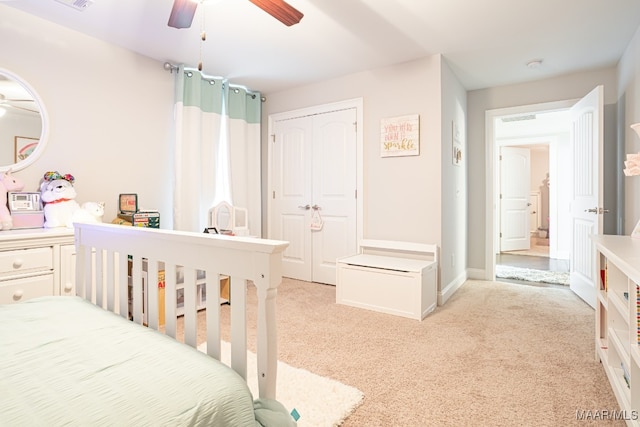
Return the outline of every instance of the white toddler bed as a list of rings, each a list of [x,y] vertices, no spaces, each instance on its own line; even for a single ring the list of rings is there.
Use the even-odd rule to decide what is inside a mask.
[[[77,297],[44,297],[0,307],[0,425],[80,425],[84,426],[119,425],[153,426],[210,425],[219,426],[296,425],[287,410],[275,400],[277,362],[275,304],[277,288],[281,281],[281,256],[288,242],[101,224],[75,224]],[[258,301],[257,350],[260,399],[254,399],[246,384],[247,358],[246,291],[255,284]],[[220,274],[231,278],[231,369],[219,362],[221,345],[219,283]],[[143,290],[142,277],[148,274],[148,283],[157,283],[160,265],[165,272],[166,336],[158,331],[158,286],[148,286],[148,328],[142,325]],[[197,326],[196,290],[198,273],[205,271],[207,279],[206,322],[207,355],[196,350]],[[178,269],[184,278],[184,344],[172,339],[176,337],[176,280]],[[132,314],[129,310],[128,293],[129,279],[132,283]]]

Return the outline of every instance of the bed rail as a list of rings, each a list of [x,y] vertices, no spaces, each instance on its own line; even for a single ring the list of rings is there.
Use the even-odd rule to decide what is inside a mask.
[[[221,347],[220,308],[220,276],[229,276],[231,297],[231,367],[247,380],[247,342],[246,299],[248,284],[254,285],[257,293],[258,313],[256,347],[259,388],[259,397],[275,399],[277,367],[277,340],[275,308],[277,289],[282,280],[282,254],[289,242],[272,240],[104,224],[75,223],[76,265],[76,293],[95,304],[141,324],[143,323],[143,275],[147,275],[148,284],[158,283],[158,271],[165,271],[165,333],[176,339],[177,305],[176,287],[178,272],[184,282],[184,342],[193,347],[197,347],[197,306],[196,295],[200,271],[213,280],[206,280],[206,328],[207,354],[219,360]],[[147,326],[159,330],[158,286],[148,286]],[[129,291],[133,300],[129,310]]]

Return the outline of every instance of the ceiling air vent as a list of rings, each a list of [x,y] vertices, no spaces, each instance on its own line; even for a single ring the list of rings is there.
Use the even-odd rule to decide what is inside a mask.
[[[93,4],[93,0],[55,0],[61,3],[71,7],[79,11],[83,11],[92,4]]]
[[[523,121],[528,120],[532,120],[536,119],[536,115],[534,114],[527,114],[529,115],[511,116],[501,118],[502,121],[506,123],[507,122]]]

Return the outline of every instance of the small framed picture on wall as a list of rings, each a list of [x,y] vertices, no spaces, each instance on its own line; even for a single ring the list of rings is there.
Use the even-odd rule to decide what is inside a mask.
[[[420,155],[420,123],[418,113],[410,115],[381,119],[381,138],[380,142],[381,146],[381,157],[417,156]]]
[[[33,152],[37,146],[39,141],[37,138],[24,137],[20,136],[15,136],[14,141],[15,141],[14,156],[14,162],[16,163],[29,157]]]
[[[463,157],[462,146],[460,139],[460,132],[458,126],[454,120],[452,123],[452,161],[454,165],[459,166],[461,165]]]

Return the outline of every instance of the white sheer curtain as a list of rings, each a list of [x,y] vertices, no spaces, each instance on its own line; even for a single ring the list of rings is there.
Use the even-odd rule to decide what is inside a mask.
[[[261,95],[243,88],[230,86],[226,92],[228,119],[229,162],[231,183],[230,188],[231,204],[248,209],[248,224],[251,235],[261,237],[261,152],[260,148],[261,126]]]
[[[176,79],[174,174],[174,229],[185,231],[202,231],[207,224],[207,211],[220,201],[226,201],[236,206],[248,209],[250,234],[261,236],[260,155],[260,94],[231,86],[224,79],[202,75],[199,71],[179,66]]]

